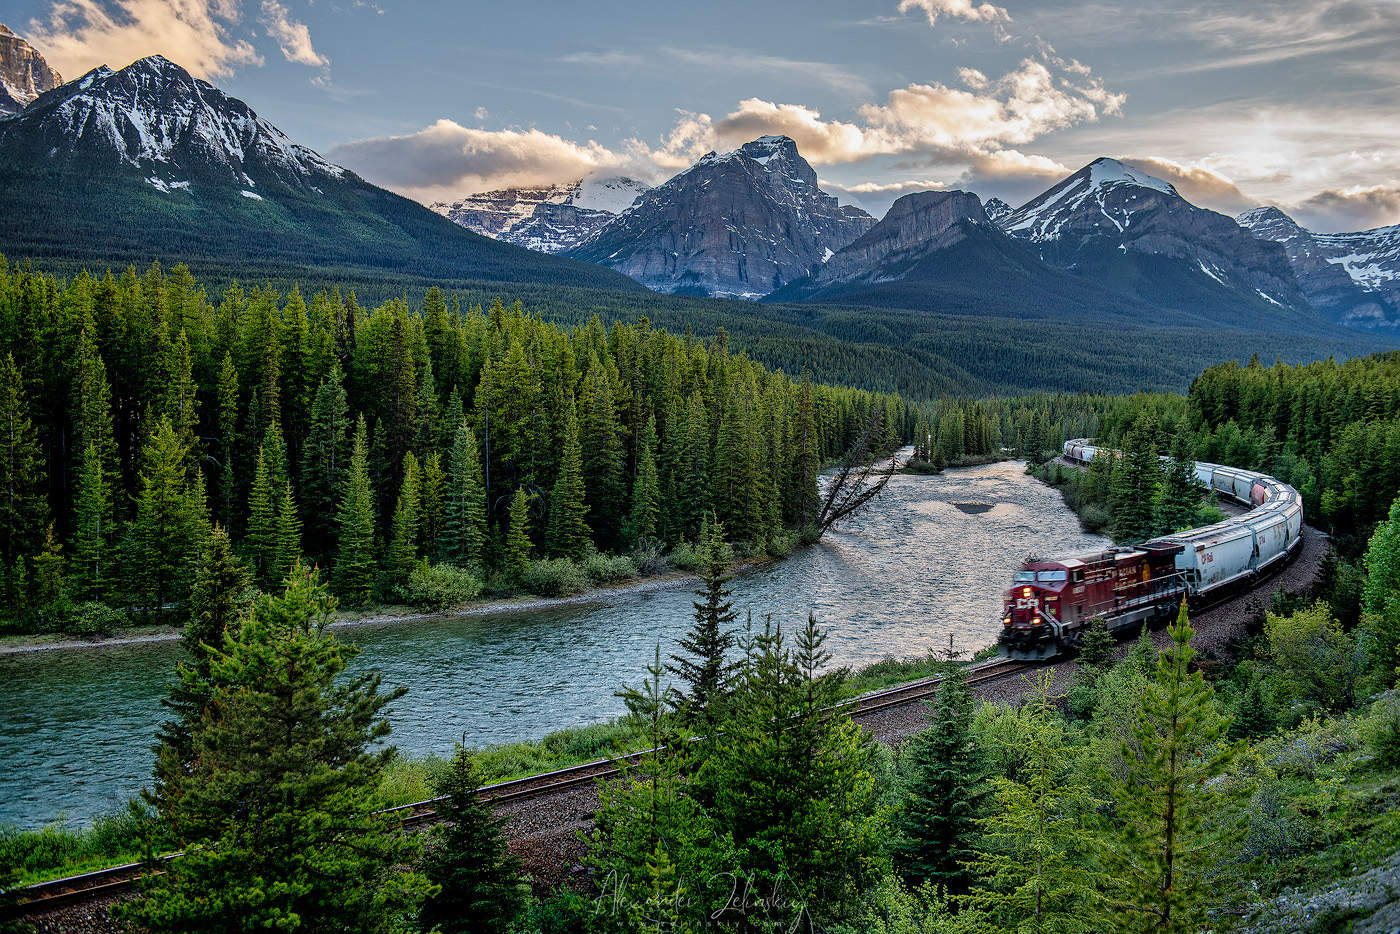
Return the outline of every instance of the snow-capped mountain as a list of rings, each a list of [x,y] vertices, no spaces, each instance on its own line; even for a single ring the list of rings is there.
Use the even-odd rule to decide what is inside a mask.
[[[994,197],[987,200],[983,205],[985,213],[990,220],[994,223],[998,223],[1003,218],[1014,212],[1014,209],[1006,202],[998,198]]]
[[[431,205],[432,209],[470,230],[542,252],[557,253],[570,249],[585,241],[616,215],[626,209],[650,187],[630,177],[590,177],[565,185],[513,188],[475,194],[452,203],[440,202]]]
[[[843,205],[819,189],[815,172],[801,156],[793,140],[783,136],[765,136],[726,154],[709,153],[688,169],[648,192],[568,255],[614,268],[655,290],[674,293],[751,298],[761,297],[794,279],[808,275],[825,260],[875,225],[874,218],[857,208]]]
[[[1270,206],[1250,210],[1238,216],[1238,223],[1259,238],[1280,243],[1284,248],[1305,295],[1312,304],[1342,322],[1354,326],[1392,328],[1400,326],[1400,225],[1352,233],[1321,234],[1307,230],[1278,208]]]
[[[471,234],[420,205],[370,184],[295,142],[244,104],[160,56],[151,56],[115,71],[104,66],[40,95],[21,112],[0,121],[0,252],[15,256],[49,252],[80,253],[109,262],[148,261],[154,257],[288,265],[330,265],[393,269],[466,278],[542,281],[586,279],[627,288],[632,284],[612,273],[530,253]]]
[[[1047,262],[1089,277],[1120,282],[1126,289],[1149,300],[1170,302],[1180,307],[1209,308],[1221,287],[1248,299],[1280,307],[1302,307],[1306,305],[1283,250],[1253,236],[1228,217],[1190,204],[1167,182],[1111,158],[1099,158],[999,220],[1006,233],[1031,243]]]
[[[29,43],[17,36],[5,24],[0,24],[0,117],[20,111],[41,94],[62,84],[61,77]]]

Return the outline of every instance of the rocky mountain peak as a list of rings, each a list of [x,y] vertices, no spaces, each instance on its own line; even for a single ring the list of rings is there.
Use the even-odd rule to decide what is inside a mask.
[[[985,212],[988,218],[994,223],[999,223],[1001,219],[1012,214],[1014,210],[1011,205],[999,198],[993,197],[985,202],[983,206]]]
[[[62,84],[61,76],[48,64],[40,53],[3,24],[0,24],[0,116],[18,112],[43,93]]]
[[[990,228],[992,224],[979,197],[971,192],[953,190],[918,192],[903,196],[895,201],[882,219],[859,238],[828,259],[813,278],[817,286],[847,281],[859,276],[880,276],[890,265],[900,263],[911,257],[947,248],[961,241],[967,234],[964,224],[975,224]]]
[[[612,267],[659,291],[745,298],[758,298],[797,278],[807,276],[829,257],[868,230],[875,220],[859,209],[842,205],[818,187],[816,173],[801,155],[794,141],[786,136],[764,136],[725,154],[710,153],[665,183],[643,194],[631,208],[608,223],[570,255]]]

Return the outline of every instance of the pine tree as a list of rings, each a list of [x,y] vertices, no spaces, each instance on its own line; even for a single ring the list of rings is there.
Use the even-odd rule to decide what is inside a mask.
[[[43,492],[46,481],[37,433],[32,422],[22,376],[11,354],[7,354],[0,368],[0,557],[7,569],[37,552],[47,523],[47,505]]]
[[[301,470],[301,498],[307,520],[308,552],[318,555],[325,554],[332,539],[335,507],[339,497],[349,456],[349,420],[347,398],[339,365],[333,362],[331,371],[317,390],[310,414],[309,433],[303,448]]]
[[[459,567],[468,567],[481,565],[487,535],[485,494],[482,478],[479,448],[476,437],[464,417],[455,426],[449,470],[444,497],[444,514],[439,551],[444,561]]]
[[[987,918],[999,930],[1030,934],[1094,932],[1100,880],[1086,859],[1096,842],[1086,824],[1099,804],[1074,774],[1064,728],[1051,703],[1052,672],[1036,675],[1022,737],[1017,737],[1015,753],[1025,757],[1025,781],[995,777],[991,815],[980,820],[981,842],[971,869],[979,883],[970,901],[987,912]]]
[[[660,505],[660,483],[656,458],[657,439],[655,418],[649,415],[638,438],[637,472],[633,487],[632,505],[627,524],[627,537],[629,544],[634,547],[648,540],[656,538],[658,532]]]
[[[981,807],[982,754],[971,726],[975,703],[961,666],[949,666],[929,714],[930,727],[912,738],[904,749],[901,767],[907,778],[905,799],[896,820],[899,835],[893,848],[897,868],[909,885],[933,883],[955,894],[967,893],[972,879],[965,864],[974,857],[973,843]]]
[[[102,458],[98,446],[90,441],[84,452],[76,480],[75,511],[76,524],[72,580],[75,596],[83,600],[104,600],[112,590],[114,574],[111,543],[114,529],[110,490],[102,465]]]
[[[482,783],[468,749],[459,745],[435,790],[439,798],[435,806],[439,823],[432,829],[423,866],[424,876],[440,890],[424,903],[419,920],[422,930],[449,934],[507,934],[513,930],[524,905],[520,863],[509,851],[502,836],[503,822],[477,792]]]
[[[419,527],[421,518],[421,475],[417,459],[411,451],[404,455],[403,480],[393,518],[391,537],[387,557],[387,570],[392,584],[401,585],[406,582],[418,560]]]
[[[256,583],[262,590],[271,590],[277,581],[278,531],[278,498],[274,495],[265,445],[260,445],[257,452],[254,473],[248,495],[248,522],[244,545],[244,550]]]
[[[362,414],[358,421],[352,444],[350,460],[338,510],[338,550],[334,573],[336,588],[347,605],[358,606],[368,602],[372,594],[374,578],[374,514],[373,495],[368,466],[368,445],[365,421]]]
[[[566,409],[561,458],[559,468],[550,498],[546,543],[550,554],[580,560],[587,552],[592,538],[587,520],[588,506],[585,497],[582,463],[582,450],[579,439],[578,426],[571,404]]]
[[[1194,653],[1189,644],[1193,634],[1184,600],[1175,623],[1168,630],[1172,644],[1158,655],[1156,670],[1133,713],[1129,739],[1122,742],[1121,757],[1126,767],[1104,777],[1114,803],[1113,817],[1102,828],[1104,845],[1101,851],[1112,914],[1127,920],[1127,930],[1161,932],[1195,932],[1204,918],[1206,892],[1203,873],[1215,859],[1211,851],[1216,842],[1208,820],[1215,803],[1209,780],[1225,771],[1234,750],[1223,742],[1229,721],[1217,710],[1213,690],[1200,673],[1189,670]]]
[[[1113,517],[1114,538],[1121,541],[1138,542],[1151,538],[1154,532],[1153,511],[1161,469],[1155,441],[1157,422],[1150,412],[1144,412],[1134,423],[1124,440],[1122,461],[1113,472],[1109,494],[1110,510]]]
[[[446,480],[440,454],[435,450],[429,452],[423,463],[420,491],[420,516],[419,549],[421,555],[437,558],[437,544],[440,540],[443,520],[443,501]]]
[[[403,919],[414,914],[431,887],[418,872],[401,868],[414,862],[418,843],[373,810],[384,770],[395,753],[392,747],[373,748],[390,732],[383,711],[403,690],[383,691],[378,673],[360,673],[339,683],[357,650],[328,633],[334,603],[312,574],[296,568],[281,595],[259,595],[239,629],[211,660],[212,702],[222,716],[203,719],[193,735],[194,768],[175,783],[166,823],[185,853],[147,881],[142,898],[119,910],[123,918],[154,934],[288,928],[289,921],[308,930],[382,932],[402,930]]]
[[[33,559],[32,597],[35,606],[41,609],[49,606],[55,602],[63,592],[65,565],[60,542],[55,538],[52,522],[46,527],[44,540]]]
[[[97,348],[84,329],[80,336],[77,352],[78,357],[73,392],[74,429],[73,438],[73,450],[77,452],[76,473],[82,475],[89,459],[89,447],[96,462],[92,480],[100,477],[109,493],[118,478],[116,445],[113,421],[111,393],[105,365]]]
[[[505,551],[505,564],[507,572],[517,581],[523,579],[529,568],[530,556],[532,548],[529,525],[529,498],[523,488],[517,488],[510,503]]]
[[[727,655],[737,644],[737,631],[731,627],[737,618],[726,586],[732,578],[728,574],[722,528],[716,523],[709,525],[703,543],[702,587],[694,592],[702,601],[693,601],[695,623],[677,643],[684,654],[673,654],[666,670],[678,678],[677,700],[684,715],[702,735],[713,738],[717,724],[723,717],[722,705],[731,691],[736,664],[728,660]]]
[[[207,530],[198,474],[192,477],[187,473],[188,453],[170,420],[161,416],[144,448],[133,522],[129,531],[131,546],[126,559],[132,578],[133,592],[147,614],[163,614],[170,603],[181,603],[188,593],[193,563],[190,559]]]
[[[289,480],[285,482],[276,500],[275,539],[275,549],[271,571],[274,582],[282,582],[291,569],[301,558],[301,521]]]
[[[589,512],[599,548],[611,550],[621,545],[621,526],[627,512],[626,491],[624,476],[624,452],[612,384],[603,366],[595,362],[588,372],[581,395],[580,416],[580,436],[582,448],[584,483]]]
[[[214,687],[211,677],[211,658],[224,646],[225,636],[236,629],[253,579],[235,555],[227,531],[215,525],[200,555],[181,641],[184,654],[162,704],[174,717],[161,725],[153,751],[157,754],[153,789],[144,797],[165,815],[175,806],[168,796],[181,792],[181,784],[194,769],[193,735],[208,714]]]
[[[1190,439],[1183,428],[1174,438],[1170,459],[1162,470],[1160,487],[1156,507],[1156,533],[1169,534],[1191,528],[1194,524],[1206,487],[1195,475],[1195,462],[1191,454]]]
[[[237,429],[239,398],[239,378],[231,353],[226,353],[221,365],[217,390],[218,412],[218,454],[220,477],[218,492],[219,501],[217,508],[226,529],[233,535],[234,503],[237,497],[238,473],[235,455],[239,441]]]

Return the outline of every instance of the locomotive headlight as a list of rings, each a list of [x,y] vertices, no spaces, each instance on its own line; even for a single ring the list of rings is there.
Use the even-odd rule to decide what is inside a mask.
[[[1004,626],[1010,626],[1012,622],[1011,616],[1005,616],[1002,621]]]
[[[1022,587],[1022,593],[1023,597],[1028,597],[1031,595],[1032,589],[1029,587]]]

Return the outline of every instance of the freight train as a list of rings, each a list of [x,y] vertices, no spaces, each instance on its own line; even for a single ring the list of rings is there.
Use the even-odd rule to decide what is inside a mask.
[[[1252,508],[1246,513],[1209,526],[1157,538],[1135,547],[1118,547],[1065,559],[1027,562],[1015,575],[1005,598],[999,649],[1003,656],[1030,660],[1051,658],[1076,647],[1089,623],[1102,619],[1115,634],[1171,617],[1183,599],[1196,606],[1232,588],[1247,589],[1264,573],[1292,555],[1300,544],[1303,524],[1302,497],[1294,488],[1264,474],[1198,461],[1194,474],[1208,489]],[[1064,443],[1065,459],[1086,465],[1098,455],[1121,456],[1119,452],[1097,447],[1084,438]]]

